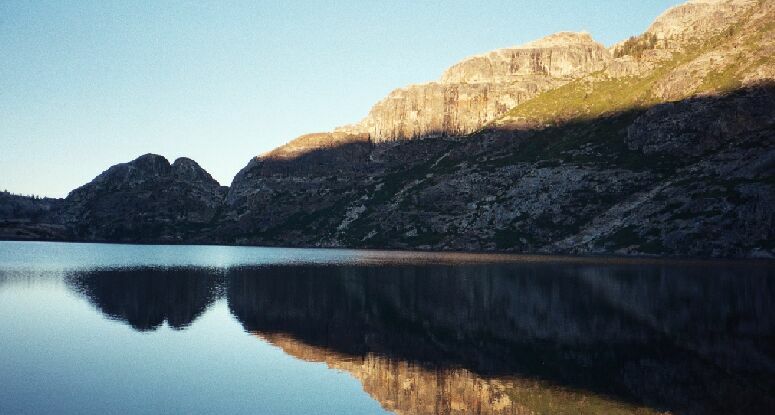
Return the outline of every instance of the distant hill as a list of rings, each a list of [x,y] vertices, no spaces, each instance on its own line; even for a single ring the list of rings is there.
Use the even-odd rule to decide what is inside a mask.
[[[33,196],[18,195],[3,191],[0,195],[0,239],[23,240],[52,239],[62,239],[66,237],[65,229],[61,223],[60,212],[64,205],[62,199],[44,198]]]

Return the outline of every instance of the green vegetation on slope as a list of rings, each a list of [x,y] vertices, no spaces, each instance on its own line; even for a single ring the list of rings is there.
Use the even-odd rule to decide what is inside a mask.
[[[657,38],[655,34],[645,33],[636,37],[635,36],[631,37],[621,45],[614,50],[614,57],[619,58],[625,56],[633,56],[640,59],[646,50],[654,49],[657,44]]]
[[[719,70],[712,70],[695,91],[685,91],[684,99],[694,94],[710,92],[727,92],[740,87],[745,73],[758,66],[771,63],[772,57],[761,52],[761,44],[766,41],[775,24],[765,21],[753,27],[748,27],[750,12],[728,29],[706,41],[688,45],[683,53],[674,53],[670,59],[660,62],[653,70],[642,76],[613,78],[601,71],[546,92],[513,108],[499,121],[507,123],[513,122],[534,126],[556,125],[572,121],[588,120],[609,114],[647,108],[666,101],[655,93],[655,88],[659,82],[665,80],[676,69],[711,51],[727,49],[736,51],[730,62]],[[644,51],[655,48],[656,40],[646,34],[628,40],[614,52],[616,57],[627,55],[641,56]],[[755,60],[749,61],[750,56],[757,56]]]

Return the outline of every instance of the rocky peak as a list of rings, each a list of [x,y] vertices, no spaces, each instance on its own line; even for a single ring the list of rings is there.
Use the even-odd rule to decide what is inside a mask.
[[[89,186],[102,186],[110,184],[111,186],[126,185],[130,186],[147,180],[156,177],[163,176],[169,174],[171,166],[168,160],[164,157],[160,155],[148,153],[141,156],[129,162],[119,164],[112,166],[95,178],[92,182],[79,188],[70,193],[69,198],[83,188]]]
[[[212,184],[219,185],[217,181],[205,170],[197,163],[193,160],[185,157],[180,157],[173,162],[171,168],[176,177],[191,181],[200,181]]]
[[[558,78],[574,77],[603,69],[610,59],[610,55],[603,45],[595,42],[589,33],[560,32],[516,47],[500,49],[466,59],[448,69],[441,78],[441,83],[472,83],[481,82],[485,83],[517,81],[525,77],[534,76],[546,76]]]
[[[658,17],[646,32],[639,36],[632,37],[613,46],[610,50],[615,58],[605,71],[607,75],[616,78],[647,75],[660,67],[669,72],[653,86],[653,95],[664,100],[673,101],[706,92],[721,92],[743,86],[751,86],[775,78],[772,62],[773,50],[773,30],[771,22],[775,16],[775,1],[733,0],[701,1],[692,1],[670,9]]]
[[[129,162],[117,164],[109,168],[84,187],[88,186],[133,187],[150,180],[158,180],[164,178],[173,178],[194,182],[201,182],[209,186],[220,186],[216,180],[206,171],[193,160],[185,157],[178,158],[171,164],[164,156],[150,153],[141,156]]]
[[[736,21],[745,12],[760,3],[756,0],[691,0],[686,3],[670,8],[658,17],[649,28],[646,33],[655,35],[660,45],[668,49],[679,48],[694,40],[703,39],[721,32]]]
[[[136,159],[124,164],[128,164],[139,165],[137,166],[143,165],[147,166],[159,164],[165,164],[169,165],[168,160],[163,156],[156,154],[151,153],[147,153],[136,158]]]
[[[187,158],[179,158],[172,164],[163,156],[148,153],[131,161],[113,166],[88,183],[72,191],[65,200],[67,208],[63,219],[71,228],[73,238],[80,239],[115,241],[126,240],[135,241],[158,240],[173,241],[185,238],[188,233],[194,235],[214,218],[227,191],[195,162]]]

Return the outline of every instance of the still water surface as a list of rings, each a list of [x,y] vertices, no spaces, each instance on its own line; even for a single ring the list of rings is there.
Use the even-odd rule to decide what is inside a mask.
[[[0,413],[86,413],[431,414],[726,413],[775,414],[775,264],[758,262],[670,262],[572,258],[195,246],[150,246],[12,242],[0,242]]]

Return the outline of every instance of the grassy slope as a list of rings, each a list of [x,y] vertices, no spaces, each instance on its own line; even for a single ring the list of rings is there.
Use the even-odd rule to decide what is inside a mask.
[[[494,125],[512,123],[516,121],[525,122],[530,125],[543,125],[592,119],[609,114],[646,108],[666,101],[655,94],[655,86],[677,69],[712,51],[726,51],[732,54],[732,59],[720,68],[714,68],[703,80],[699,87],[685,92],[684,98],[697,94],[729,91],[741,87],[744,76],[761,66],[773,64],[773,57],[767,53],[765,47],[775,28],[775,23],[766,18],[751,22],[753,11],[748,13],[727,30],[705,41],[699,41],[685,48],[684,52],[674,53],[671,59],[659,63],[653,71],[641,77],[610,78],[604,72],[599,72],[544,93],[514,108]]]

